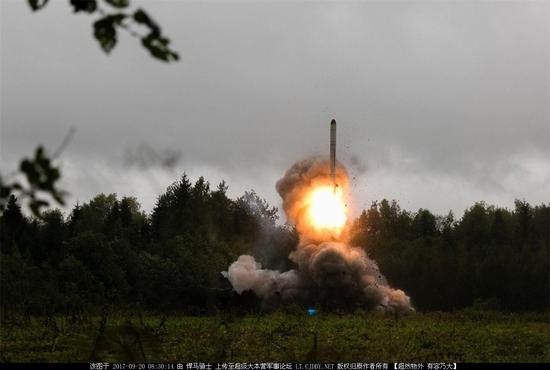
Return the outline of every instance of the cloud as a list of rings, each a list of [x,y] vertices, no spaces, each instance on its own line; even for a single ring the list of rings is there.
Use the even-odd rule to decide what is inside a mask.
[[[173,150],[181,155],[176,170],[201,171],[214,182],[224,177],[234,191],[254,188],[274,204],[278,200],[272,184],[295,159],[328,152],[328,123],[333,116],[338,122],[338,158],[356,173],[359,205],[381,197],[396,198],[409,208],[426,207],[442,212],[448,209],[461,210],[481,198],[508,206],[516,196],[535,202],[549,199],[543,190],[549,179],[539,173],[547,168],[550,146],[550,66],[549,4],[544,2],[411,2],[296,2],[274,3],[147,2],[146,6],[181,53],[181,62],[168,66],[151,59],[135,40],[122,32],[117,48],[108,56],[102,53],[90,35],[92,18],[73,15],[65,2],[52,2],[42,12],[32,13],[24,2],[1,2],[1,60],[0,107],[2,167],[15,167],[17,159],[29,154],[39,143],[54,149],[71,125],[77,133],[63,157],[74,166],[67,170],[67,187],[79,198],[108,189],[137,189],[148,199],[175,178],[172,173],[152,175],[161,187],[138,171],[121,165],[125,149],[144,143],[160,151]],[[85,182],[78,179],[93,176],[101,180]],[[82,170],[92,174],[71,175]]]

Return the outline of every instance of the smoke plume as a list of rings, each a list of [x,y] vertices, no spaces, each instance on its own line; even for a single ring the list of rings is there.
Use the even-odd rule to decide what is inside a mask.
[[[375,262],[368,257],[364,250],[350,245],[346,241],[346,226],[332,228],[319,227],[309,215],[309,211],[312,205],[310,194],[317,189],[334,185],[330,179],[328,162],[320,158],[312,158],[295,163],[276,184],[276,188],[283,201],[283,207],[288,220],[295,225],[300,237],[299,243],[288,257],[297,267],[285,272],[263,269],[253,256],[243,255],[230,265],[227,271],[222,272],[239,294],[247,290],[252,291],[268,305],[275,305],[286,302],[309,304],[317,302],[342,307],[364,307],[370,309],[402,314],[413,311],[409,297],[401,290],[391,288]],[[339,163],[337,167],[335,192],[343,194],[342,201],[347,203],[348,176],[344,167]]]

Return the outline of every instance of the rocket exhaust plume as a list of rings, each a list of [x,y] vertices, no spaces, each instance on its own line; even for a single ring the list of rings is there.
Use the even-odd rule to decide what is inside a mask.
[[[303,160],[294,164],[276,184],[276,188],[282,199],[283,206],[288,222],[294,224],[299,234],[298,246],[287,257],[295,264],[295,268],[285,272],[263,269],[253,256],[242,255],[222,273],[229,281],[237,293],[250,290],[263,300],[265,305],[272,306],[287,302],[307,304],[321,303],[326,305],[352,308],[359,307],[401,314],[413,311],[409,297],[401,290],[391,288],[380,271],[375,261],[371,260],[363,249],[349,245],[346,241],[348,222],[347,208],[348,198],[348,175],[346,170],[335,158],[335,135],[336,123],[333,119],[331,123],[330,159],[316,157]]]

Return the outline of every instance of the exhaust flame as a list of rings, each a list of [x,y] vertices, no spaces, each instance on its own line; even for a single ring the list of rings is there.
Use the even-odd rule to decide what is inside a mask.
[[[336,162],[334,183],[331,178],[329,161],[323,158],[311,158],[295,163],[276,184],[276,188],[283,201],[283,208],[289,222],[295,224],[297,230],[300,235],[301,244],[308,242],[320,243],[324,241],[334,241],[342,239],[347,223],[347,215],[348,175],[346,170],[340,163]]]
[[[343,193],[341,187],[325,186],[320,186],[312,190],[308,196],[308,216],[313,227],[317,229],[325,229],[336,236],[339,236],[347,220],[346,207],[343,197]]]

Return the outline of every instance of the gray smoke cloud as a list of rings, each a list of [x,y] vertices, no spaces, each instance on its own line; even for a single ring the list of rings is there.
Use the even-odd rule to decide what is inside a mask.
[[[366,252],[345,242],[345,235],[339,241],[332,238],[318,240],[326,234],[312,235],[311,230],[308,235],[301,218],[304,214],[302,199],[305,193],[313,187],[328,181],[328,165],[326,160],[319,158],[313,158],[298,162],[287,171],[284,177],[277,182],[277,189],[283,200],[283,205],[288,221],[297,225],[300,236],[300,242],[288,257],[298,267],[284,272],[262,268],[261,264],[251,255],[242,255],[222,273],[229,281],[238,294],[248,290],[252,291],[268,305],[274,305],[286,302],[308,303],[317,302],[333,305],[364,308],[399,314],[403,314],[414,311],[409,298],[402,290],[391,288],[375,261],[369,258]],[[347,187],[347,173],[340,164],[337,177],[342,187]]]

